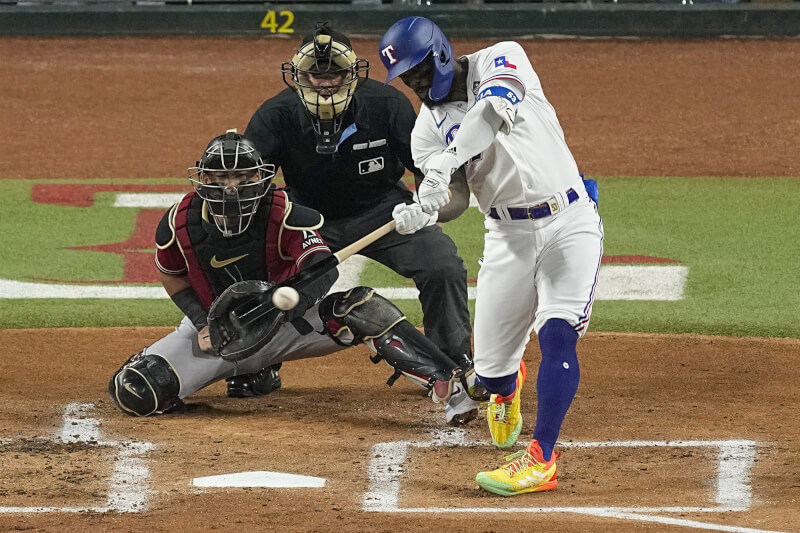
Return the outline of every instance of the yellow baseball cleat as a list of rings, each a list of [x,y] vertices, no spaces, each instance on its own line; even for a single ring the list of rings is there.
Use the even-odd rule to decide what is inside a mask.
[[[476,481],[480,487],[490,492],[504,496],[512,496],[532,492],[540,492],[554,489],[558,486],[556,459],[560,454],[553,453],[548,461],[543,460],[541,448],[536,440],[532,440],[526,449],[507,456],[505,465],[493,471],[477,473]]]
[[[498,394],[491,395],[487,407],[487,420],[493,444],[500,448],[509,448],[515,444],[522,427],[521,402],[521,390],[526,378],[526,367],[525,362],[521,361],[520,368],[516,382],[516,389],[512,397],[508,399]]]

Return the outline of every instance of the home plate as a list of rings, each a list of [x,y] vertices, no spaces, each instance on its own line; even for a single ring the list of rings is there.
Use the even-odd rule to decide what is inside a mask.
[[[277,488],[320,488],[325,486],[326,479],[324,478],[277,472],[261,471],[244,472],[193,478],[192,486],[203,487],[254,487]]]

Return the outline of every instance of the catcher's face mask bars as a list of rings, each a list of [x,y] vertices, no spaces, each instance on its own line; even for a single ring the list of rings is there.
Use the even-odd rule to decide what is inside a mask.
[[[269,183],[259,179],[258,171],[253,171],[245,173],[241,171],[232,172],[210,172],[202,173],[199,179],[189,178],[194,183],[197,193],[206,203],[215,224],[224,236],[228,237],[242,234],[248,228],[258,208],[261,199],[266,195]]]

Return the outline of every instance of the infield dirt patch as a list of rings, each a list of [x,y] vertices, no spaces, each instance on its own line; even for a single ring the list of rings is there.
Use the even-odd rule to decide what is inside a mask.
[[[456,432],[443,426],[443,413],[415,386],[401,380],[391,389],[383,383],[391,372],[387,364],[372,365],[363,346],[319,359],[287,363],[282,371],[284,389],[266,397],[244,400],[226,398],[223,384],[215,384],[189,400],[188,413],[143,419],[129,418],[116,409],[105,394],[108,377],[128,354],[169,331],[165,328],[137,329],[4,330],[0,336],[6,354],[0,363],[3,389],[0,434],[13,440],[0,447],[4,468],[0,490],[2,506],[58,505],[91,505],[104,500],[111,457],[101,448],[89,458],[80,447],[41,443],[49,435],[58,435],[65,403],[95,404],[90,416],[99,420],[103,439],[132,439],[156,445],[145,457],[151,473],[147,485],[148,510],[140,514],[84,513],[0,514],[1,527],[97,531],[146,528],[161,531],[241,528],[278,531],[423,531],[435,526],[456,531],[515,531],[530,528],[545,518],[550,530],[569,531],[672,530],[665,524],[589,517],[574,513],[458,514],[383,513],[362,511],[364,495],[376,491],[372,447],[381,442],[422,442]],[[719,451],[708,447],[663,447],[569,448],[572,443],[620,441],[754,441],[755,461],[736,475],[749,487],[747,511],[657,514],[689,520],[781,531],[794,531],[800,521],[800,428],[795,411],[800,402],[799,375],[800,340],[589,333],[581,344],[582,383],[562,432],[564,454],[560,462],[560,487],[554,492],[508,499],[481,492],[473,482],[477,471],[497,465],[505,453],[490,447],[484,421],[473,422],[465,434],[476,445],[411,448],[400,468],[398,506],[460,509],[526,507],[651,507],[718,508]],[[324,489],[195,488],[190,485],[194,477],[260,470],[325,477]],[[535,414],[535,386],[523,389],[524,435],[531,432]],[[525,356],[532,366],[540,355],[533,349]],[[79,475],[80,484],[63,479]]]

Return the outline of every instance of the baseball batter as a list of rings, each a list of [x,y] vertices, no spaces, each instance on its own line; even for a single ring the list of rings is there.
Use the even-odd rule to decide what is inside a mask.
[[[477,474],[476,480],[483,489],[506,496],[553,489],[557,484],[555,442],[580,380],[576,344],[588,327],[602,252],[603,231],[595,200],[589,197],[554,110],[543,93],[540,81],[520,44],[506,41],[457,59],[445,35],[430,19],[409,16],[395,23],[384,35],[377,50],[388,72],[387,83],[398,76],[424,102],[412,133],[412,152],[416,166],[426,175],[418,190],[417,222],[410,227],[424,226],[449,199],[447,189],[455,170],[461,167],[485,217],[485,251],[478,277],[474,327],[475,367],[479,383],[492,393],[486,413],[493,442],[502,449],[514,445],[521,428],[520,391],[527,375],[522,357],[532,331],[537,333],[542,356],[537,378],[537,420],[530,445],[511,456],[502,468]]]
[[[375,353],[374,362],[384,359],[395,369],[394,378],[404,375],[430,389],[434,401],[444,405],[448,421],[454,408],[464,402],[471,383],[467,383],[466,373],[411,324],[393,304],[367,287],[357,287],[348,291],[327,294],[338,276],[335,267],[302,285],[288,312],[271,307],[245,307],[255,296],[240,287],[265,288],[262,294],[274,295],[273,284],[289,284],[309,268],[331,257],[330,249],[318,231],[324,220],[318,212],[289,201],[285,193],[270,186],[275,173],[272,165],[266,164],[248,139],[232,130],[211,140],[195,167],[190,168],[190,180],[195,188],[165,214],[156,231],[156,265],[165,291],[186,316],[174,331],[128,359],[109,381],[109,394],[117,406],[128,415],[147,416],[181,409],[185,397],[216,381],[245,373],[254,373],[289,360],[322,356],[364,341]],[[255,330],[256,348],[237,359],[226,359],[215,347],[215,337],[226,342],[248,338]],[[220,311],[233,319],[235,330],[226,330],[222,340],[209,317],[223,301],[231,301],[231,312]]]

